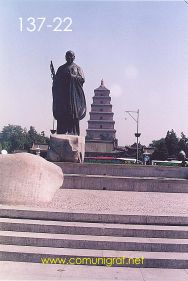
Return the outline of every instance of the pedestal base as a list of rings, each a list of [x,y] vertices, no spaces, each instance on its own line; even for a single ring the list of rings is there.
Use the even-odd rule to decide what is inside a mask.
[[[55,134],[50,136],[50,149],[49,149],[47,154],[47,158],[49,161],[58,162],[70,162],[83,163],[84,159],[85,151],[85,138],[80,136],[72,135],[59,134]]]

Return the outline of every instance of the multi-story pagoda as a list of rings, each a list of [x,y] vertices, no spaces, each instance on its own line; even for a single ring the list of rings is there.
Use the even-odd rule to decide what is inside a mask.
[[[113,152],[115,147],[117,145],[117,141],[115,135],[116,131],[114,128],[115,121],[114,123],[113,117],[114,113],[112,112],[111,97],[109,96],[110,90],[105,87],[102,79],[100,86],[96,89],[94,91],[93,104],[92,102],[91,107],[90,118],[88,122],[88,128],[86,131],[86,153],[92,152],[109,153]]]

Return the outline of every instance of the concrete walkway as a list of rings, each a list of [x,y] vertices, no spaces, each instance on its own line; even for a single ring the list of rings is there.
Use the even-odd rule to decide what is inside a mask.
[[[77,281],[82,280],[116,280],[139,281],[188,281],[188,269],[158,269],[152,268],[148,269],[128,268],[119,268],[88,266],[81,266],[77,265],[73,266],[65,265],[46,265],[30,263],[19,262],[19,263],[14,262],[0,261],[0,280],[61,280],[73,280]]]
[[[65,189],[59,189],[56,193],[52,201],[47,204],[43,203],[43,204],[38,203],[38,205],[34,208],[45,208],[50,209],[54,211],[73,212],[95,213],[112,214],[127,215],[168,216],[187,216],[188,212],[188,193],[182,195],[181,193],[170,193],[148,192],[140,192],[118,191],[96,190],[87,190]],[[4,208],[9,207],[4,205],[0,205],[0,208]],[[15,208],[24,207],[22,206],[15,206]],[[24,206],[25,210],[28,208]],[[10,207],[13,209],[13,206]]]

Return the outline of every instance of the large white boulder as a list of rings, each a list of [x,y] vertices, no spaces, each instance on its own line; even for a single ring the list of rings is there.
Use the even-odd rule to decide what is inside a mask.
[[[15,154],[0,155],[0,204],[22,204],[26,205],[33,204],[41,202],[47,202],[51,201],[56,191],[62,186],[63,182],[63,173],[60,167],[54,164],[49,162],[41,157],[27,153],[19,153]]]

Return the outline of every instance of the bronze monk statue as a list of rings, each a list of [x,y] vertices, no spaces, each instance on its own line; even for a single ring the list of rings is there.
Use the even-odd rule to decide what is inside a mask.
[[[75,55],[73,51],[67,51],[65,56],[66,60],[66,63],[59,67],[55,75],[53,75],[53,84],[52,88],[53,100],[53,115],[57,122],[57,134],[67,134],[65,133],[76,135],[80,135],[79,120],[81,120],[85,117],[86,113],[86,104],[85,97],[83,89],[83,84],[85,81],[84,75],[82,70],[79,66],[74,63]]]

